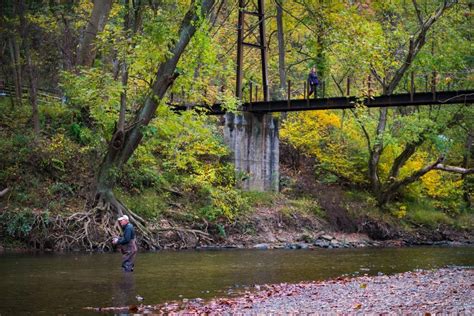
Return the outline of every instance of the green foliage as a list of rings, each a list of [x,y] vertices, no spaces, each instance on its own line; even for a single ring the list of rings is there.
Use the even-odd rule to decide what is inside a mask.
[[[75,111],[64,104],[57,101],[52,102],[42,103],[39,107],[40,113],[40,117],[42,124],[42,126],[48,130],[52,133],[56,132],[58,130],[62,129],[65,122],[72,121],[75,114]]]
[[[68,131],[68,135],[74,140],[80,144],[83,145],[98,145],[95,143],[97,139],[92,131],[92,130],[87,127],[86,127],[79,123],[72,123],[69,127]]]
[[[129,208],[134,212],[143,217],[150,220],[157,219],[160,215],[167,207],[167,203],[168,197],[164,194],[158,192],[152,189],[147,189],[139,194],[131,194],[126,192],[122,190],[116,190],[117,197]]]
[[[436,228],[440,225],[449,225],[453,223],[453,220],[447,215],[445,213],[434,210],[429,210],[417,209],[412,211],[408,211],[407,219],[416,224],[430,228]]]
[[[97,68],[92,68],[88,69],[82,69],[80,75],[74,73],[66,72],[62,72],[62,86],[71,106],[78,111],[87,111],[93,119],[93,126],[100,132],[102,137],[108,139],[110,138],[120,109],[120,94],[123,90],[121,83],[113,79],[112,75],[109,73]]]
[[[57,133],[50,139],[45,139],[41,140],[41,147],[35,149],[40,158],[40,166],[46,171],[58,174],[59,173],[65,173],[69,166],[77,162],[77,154],[79,151],[79,146],[63,134]]]
[[[53,195],[61,196],[62,197],[67,196],[71,196],[74,194],[74,190],[72,186],[69,184],[61,182],[54,182],[49,188],[50,194]]]
[[[249,205],[253,207],[271,206],[280,198],[280,194],[272,192],[268,192],[248,191],[244,191],[246,192],[242,192],[242,196],[246,199],[247,199]]]
[[[216,221],[220,219],[226,219],[231,220],[239,213],[246,210],[248,207],[248,200],[240,194],[236,189],[229,187],[209,187],[202,190],[201,194],[208,197],[208,200],[205,206],[201,207],[199,210],[200,215],[211,221]]]
[[[296,212],[304,214],[311,214],[316,216],[320,218],[325,218],[326,214],[324,210],[319,206],[318,201],[312,198],[303,197],[298,199],[290,200],[286,207],[282,210],[286,214],[292,214]]]
[[[473,231],[474,229],[474,214],[471,209],[471,212],[462,214],[455,218],[454,225],[455,227],[459,229],[463,229],[467,231]]]
[[[28,208],[24,208],[20,210],[11,211],[7,211],[0,214],[0,225],[2,225],[7,233],[10,237],[19,238],[23,238],[27,237],[32,229],[34,224],[37,219],[32,210]],[[46,211],[39,216],[40,220],[45,226],[49,220],[49,215]]]

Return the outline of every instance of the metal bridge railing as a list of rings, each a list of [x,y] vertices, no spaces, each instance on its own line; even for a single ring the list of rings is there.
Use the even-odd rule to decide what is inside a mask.
[[[412,95],[418,92],[429,92],[435,94],[440,91],[470,90],[474,90],[474,70],[451,72],[440,73],[435,71],[428,73],[419,73],[411,72],[403,78],[394,93],[409,93]],[[332,76],[327,80],[321,80],[314,93],[311,98],[322,98],[352,96],[356,95],[370,97],[384,95],[384,79],[377,79],[372,75],[356,78],[352,76],[348,76],[338,79]],[[308,99],[309,90],[310,88],[306,80],[297,82],[287,80],[287,91],[271,91],[272,100],[287,100]],[[243,92],[243,102],[249,103],[263,101],[263,96],[261,93],[261,86],[251,81],[246,86]]]

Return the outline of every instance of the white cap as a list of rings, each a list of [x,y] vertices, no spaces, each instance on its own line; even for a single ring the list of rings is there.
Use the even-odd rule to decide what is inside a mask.
[[[129,217],[126,215],[124,215],[120,217],[119,216],[118,221],[124,220],[129,221]]]

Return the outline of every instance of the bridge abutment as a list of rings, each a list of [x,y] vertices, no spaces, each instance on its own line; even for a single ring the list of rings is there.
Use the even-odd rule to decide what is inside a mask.
[[[242,189],[252,191],[279,191],[279,124],[278,119],[269,114],[262,114],[245,112],[241,114],[227,113],[225,116],[224,139],[226,143],[230,148],[232,152],[232,156],[239,185]]]

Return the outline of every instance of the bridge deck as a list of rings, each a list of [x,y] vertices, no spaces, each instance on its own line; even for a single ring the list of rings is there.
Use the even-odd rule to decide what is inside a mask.
[[[369,107],[389,107],[408,106],[431,105],[466,104],[474,103],[474,90],[459,90],[457,91],[441,91],[434,93],[414,93],[412,97],[410,94],[403,94],[385,95],[358,100]],[[347,109],[354,108],[358,101],[353,95],[348,97],[337,97],[309,99],[299,99],[270,101],[266,102],[262,101],[243,104],[240,110],[244,111],[261,113],[316,110],[337,109]],[[219,103],[211,106],[195,105],[192,107],[205,108],[210,110],[210,114],[218,115],[226,113]],[[184,110],[189,107],[184,106],[177,106],[175,110]]]

